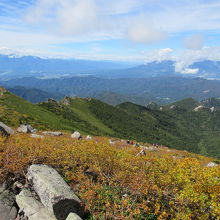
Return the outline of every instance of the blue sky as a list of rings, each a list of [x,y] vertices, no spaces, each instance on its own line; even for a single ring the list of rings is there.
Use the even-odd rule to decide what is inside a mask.
[[[30,54],[45,57],[77,58],[86,59],[120,60],[146,62],[154,60],[174,59],[179,62],[178,68],[183,69],[193,61],[204,59],[220,60],[220,47],[219,43],[220,31],[220,0],[126,0],[0,0],[0,53],[6,54],[13,53],[20,55]]]

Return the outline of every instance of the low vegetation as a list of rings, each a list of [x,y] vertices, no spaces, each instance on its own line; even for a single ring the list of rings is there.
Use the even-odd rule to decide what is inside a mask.
[[[142,156],[136,156],[140,151],[140,147],[134,147],[118,140],[114,145],[109,145],[107,138],[97,137],[90,141],[81,141],[75,140],[66,135],[62,137],[45,137],[42,139],[36,139],[32,138],[27,134],[17,134],[7,138],[0,138],[0,181],[2,182],[9,176],[14,176],[17,178],[21,178],[25,175],[27,167],[31,164],[47,164],[57,169],[67,182],[73,188],[84,203],[89,214],[88,219],[152,219],[181,219],[185,220],[190,219],[219,219],[220,211],[220,197],[218,192],[199,192],[195,190],[195,186],[201,186],[220,185],[220,166],[206,167],[206,164],[213,159],[182,151],[168,149],[164,147],[153,150],[146,150],[146,155]]]
[[[214,103],[218,106],[220,100],[208,100],[207,107],[200,111],[195,112],[194,107],[201,104],[192,99],[186,99],[164,107],[161,111],[157,105],[146,107],[127,102],[119,105],[115,107],[94,99],[78,98],[66,98],[59,102],[52,100],[37,104],[33,104],[7,91],[0,98],[0,120],[10,126],[18,126],[21,124],[30,124],[34,127],[41,130],[47,130],[45,129],[68,131],[72,132],[76,130],[84,134],[103,136],[116,137],[126,139],[130,138],[139,141],[162,144],[177,149],[184,150],[212,157],[220,158],[220,150],[219,146],[220,136],[220,111],[217,106],[212,113],[210,107]]]

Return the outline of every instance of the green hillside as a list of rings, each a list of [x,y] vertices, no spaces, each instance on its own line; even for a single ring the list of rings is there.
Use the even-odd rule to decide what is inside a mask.
[[[166,108],[170,108],[171,107],[172,109],[172,106],[175,106],[182,109],[187,110],[192,110],[196,107],[200,105],[200,103],[194,99],[192,98],[186,98],[188,99],[184,99],[173,103],[166,106]]]
[[[115,137],[165,145],[173,148],[185,150],[206,155],[220,158],[220,149],[219,145],[220,137],[220,111],[216,110],[213,112],[208,108],[196,112],[192,109],[200,104],[192,99],[187,99],[174,103],[179,108],[170,108],[170,106],[164,106],[162,110],[155,108],[149,108],[128,102],[120,104],[115,107],[107,104],[95,99],[85,98],[72,98],[66,97],[62,100],[58,102],[51,99],[49,101],[40,103],[35,105],[1,88],[0,105],[0,120],[10,125],[15,127],[22,123],[28,123],[39,129],[46,129],[72,131],[77,130],[85,134]]]

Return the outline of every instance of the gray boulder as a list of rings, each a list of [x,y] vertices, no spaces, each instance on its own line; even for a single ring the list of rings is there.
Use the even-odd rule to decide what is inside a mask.
[[[41,201],[45,208],[55,215],[58,220],[65,220],[71,212],[78,214],[79,216],[83,216],[84,211],[81,205],[81,200],[76,196],[72,190],[58,173],[55,169],[52,168],[45,165],[31,165],[28,170],[27,177],[30,183],[32,184],[33,188],[38,195]]]
[[[4,135],[9,136],[13,134],[14,134],[14,130],[9,127],[3,123],[1,121],[0,123],[0,132]]]
[[[45,131],[41,133],[45,134],[43,135],[57,136],[61,136],[64,134],[61,132],[55,132],[49,131]]]
[[[16,208],[14,205],[15,199],[13,194],[7,190],[4,190],[0,195],[0,219],[3,220],[15,220],[16,217],[18,212]]]
[[[25,217],[28,217],[29,220],[56,220],[55,216],[54,216],[31,194],[30,190],[26,189],[24,189],[16,196],[16,200],[18,207],[19,205],[20,211],[18,212],[23,212]]]
[[[20,125],[20,126],[17,130],[18,132],[23,133],[32,133],[36,132],[36,128],[35,130],[31,125]]]

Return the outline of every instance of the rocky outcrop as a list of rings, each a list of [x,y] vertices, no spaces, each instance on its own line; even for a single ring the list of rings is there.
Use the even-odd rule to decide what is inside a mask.
[[[61,136],[64,134],[61,132],[56,132],[48,131],[44,131],[43,133],[44,135],[57,136]]]
[[[28,172],[25,176],[9,176],[7,180],[0,186],[0,220],[67,220],[82,220],[84,213],[84,208],[81,204],[81,200],[76,196],[72,190],[58,173],[56,170],[51,167],[44,165],[33,165],[29,167]]]
[[[28,170],[27,177],[35,192],[36,192],[45,208],[51,213],[53,213],[55,217],[59,220],[65,220],[71,212],[78,214],[79,216],[83,216],[83,208],[81,205],[81,201],[74,193],[71,189],[58,173],[57,171],[52,168],[45,165],[32,165]]]
[[[36,132],[36,128],[35,130],[31,125],[20,125],[20,126],[17,130],[18,132],[23,133],[32,133]]]
[[[56,220],[55,216],[48,211],[42,204],[41,202],[40,202],[35,198],[34,197],[29,189],[23,189],[20,193],[20,194],[16,196],[16,202],[20,209],[20,213],[23,212],[23,215],[29,218],[27,219],[29,220]]]
[[[69,106],[71,101],[71,98],[67,96],[66,96],[62,99],[64,100],[59,101],[62,102],[60,103],[66,106]]]
[[[4,136],[9,136],[13,134],[14,134],[14,130],[9,127],[3,123],[1,121],[0,123],[0,130],[1,134],[6,135]]]

